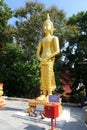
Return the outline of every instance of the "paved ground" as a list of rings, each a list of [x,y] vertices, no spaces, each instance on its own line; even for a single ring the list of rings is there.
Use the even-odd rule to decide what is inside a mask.
[[[50,127],[51,129],[51,127],[44,123],[41,123],[37,121],[29,120],[20,118],[13,116],[15,112],[16,113],[18,111],[24,112],[26,109],[27,107],[28,109],[28,102],[24,101],[7,100],[6,100],[6,107],[4,108],[0,108],[0,130],[41,130],[46,129],[48,130]],[[64,107],[63,105],[64,109],[70,110],[70,117],[69,121],[67,121],[65,125],[61,128],[56,128],[56,130],[87,130],[87,128],[84,121],[84,113],[82,109],[83,108],[70,106],[68,105],[64,105]],[[66,119],[67,117],[69,115],[66,115]]]

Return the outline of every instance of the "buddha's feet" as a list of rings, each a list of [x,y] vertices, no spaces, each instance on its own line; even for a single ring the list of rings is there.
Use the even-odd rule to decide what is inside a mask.
[[[48,96],[42,95],[38,97],[37,96],[36,100],[44,101],[48,102]]]

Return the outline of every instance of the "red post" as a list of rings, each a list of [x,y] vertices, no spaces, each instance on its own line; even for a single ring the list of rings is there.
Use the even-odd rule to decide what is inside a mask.
[[[56,127],[56,119],[51,118],[51,130],[54,130]]]
[[[45,108],[45,115],[47,118],[51,118],[51,130],[54,130],[56,127],[56,119],[59,115],[58,106],[58,104],[48,104],[50,105],[46,105]]]

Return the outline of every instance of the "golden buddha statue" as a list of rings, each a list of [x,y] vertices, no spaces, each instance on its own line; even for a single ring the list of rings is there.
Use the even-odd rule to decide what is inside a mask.
[[[53,68],[54,66],[55,56],[59,54],[60,52],[59,44],[59,40],[58,37],[54,36],[53,33],[54,27],[52,21],[51,22],[50,17],[48,13],[47,15],[47,20],[44,22],[43,26],[43,30],[45,34],[45,37],[40,40],[40,41],[37,48],[37,58],[38,58],[40,62],[41,72],[41,91],[43,91],[43,94],[41,95],[41,99],[45,100],[44,99],[44,97],[48,96],[46,95],[51,95],[54,90],[55,90],[56,86],[54,74]],[[39,98],[40,100],[40,97]]]

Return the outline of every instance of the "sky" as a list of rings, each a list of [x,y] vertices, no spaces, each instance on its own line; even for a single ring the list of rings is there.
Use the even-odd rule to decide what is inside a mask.
[[[55,6],[59,9],[63,9],[66,14],[66,16],[67,18],[73,15],[74,14],[76,14],[81,11],[87,11],[87,0],[31,0],[34,1],[39,2],[45,5],[46,8],[48,8],[52,6]],[[29,0],[4,0],[12,10],[19,9],[17,8],[24,7],[27,1],[31,1]],[[12,22],[11,20],[10,22]]]

